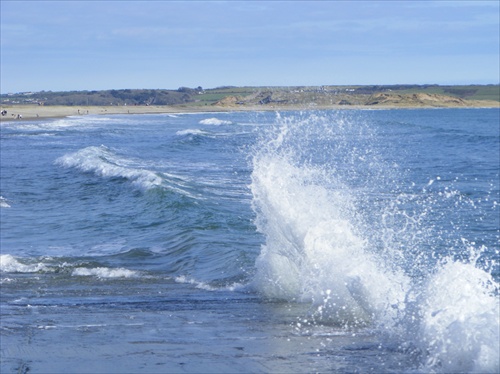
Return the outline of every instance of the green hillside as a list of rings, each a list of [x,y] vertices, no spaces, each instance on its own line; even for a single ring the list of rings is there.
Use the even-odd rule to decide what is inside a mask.
[[[210,89],[181,87],[176,90],[160,89],[129,89],[90,91],[77,91],[55,92],[49,91],[14,93],[0,95],[2,105],[30,104],[79,106],[142,105],[179,105],[202,106],[215,104],[229,98],[237,104],[239,99],[248,102],[247,98],[254,98],[260,104],[265,101],[296,103],[315,103],[319,104],[332,103],[341,99],[355,103],[364,103],[369,96],[381,93],[392,94],[414,94],[419,93],[444,95],[459,98],[465,100],[486,100],[500,102],[500,85],[466,85],[462,86],[420,85],[396,85],[346,86],[327,85],[323,86],[265,87],[233,87],[227,86]]]

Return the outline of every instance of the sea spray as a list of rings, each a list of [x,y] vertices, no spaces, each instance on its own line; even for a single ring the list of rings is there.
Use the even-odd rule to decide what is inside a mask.
[[[364,165],[375,162],[375,156],[370,154],[371,150],[362,147],[362,140],[371,140],[363,127],[353,128],[345,117],[333,121],[328,117],[314,116],[292,123],[289,118],[280,121],[276,132],[267,143],[260,144],[253,160],[252,191],[254,198],[254,208],[257,214],[257,227],[267,238],[257,262],[256,286],[266,297],[302,301],[312,301],[317,307],[318,313],[316,317],[337,324],[358,325],[367,323],[377,316],[386,323],[391,323],[398,306],[402,304],[407,279],[400,271],[384,264],[369,250],[370,240],[362,233],[356,195],[361,193],[367,180],[363,180],[360,170],[353,167],[360,162]],[[355,155],[348,153],[348,134],[356,144]],[[321,148],[317,155],[310,147]]]
[[[313,303],[313,323],[331,324],[343,326],[369,326],[378,331],[381,341],[415,356],[424,370],[442,372],[497,372],[499,368],[498,285],[488,271],[478,265],[479,249],[459,244],[453,237],[461,228],[456,220],[462,206],[474,203],[454,188],[437,189],[432,178],[422,186],[407,180],[406,170],[399,168],[399,161],[407,156],[401,148],[391,154],[391,145],[380,146],[373,126],[359,114],[322,114],[278,116],[275,126],[265,132],[255,148],[252,161],[253,167],[251,188],[257,228],[266,238],[256,263],[256,272],[253,285],[265,297],[290,301]]]
[[[500,345],[499,322],[500,313],[498,295],[498,287],[489,273],[477,268],[473,264],[450,261],[444,261],[434,275],[429,278],[421,296],[420,305],[420,321],[417,339],[421,349],[426,352],[426,366],[445,372],[498,372],[500,365],[499,359]]]

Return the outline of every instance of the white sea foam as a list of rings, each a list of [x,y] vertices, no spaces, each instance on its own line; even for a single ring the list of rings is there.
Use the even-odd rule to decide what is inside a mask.
[[[22,122],[18,124],[16,123],[14,124],[18,129],[28,131],[33,131],[48,130],[53,131],[66,130],[72,128],[76,128],[80,131],[87,128],[92,125],[96,122],[100,122],[109,121],[110,119],[105,117],[87,116],[70,116],[65,118],[53,120],[48,120],[38,121],[26,123]]]
[[[57,159],[56,163],[62,166],[70,168],[76,168],[85,172],[92,172],[97,175],[107,178],[117,177],[126,179],[139,186],[145,189],[149,189],[158,186],[162,185],[162,180],[161,176],[154,172],[138,166],[136,162],[118,156],[108,148],[104,146],[97,147],[91,146],[70,154],[65,155]]]
[[[419,269],[419,277],[412,278],[412,271],[402,266],[416,257],[412,251],[425,251],[430,249],[418,247],[420,235],[428,235],[423,217],[407,215],[403,210],[406,203],[418,204],[416,197],[411,195],[407,201],[404,194],[396,194],[393,200],[385,196],[386,206],[378,205],[379,213],[362,206],[371,200],[365,197],[378,192],[369,188],[384,186],[384,167],[373,160],[358,166],[360,145],[353,146],[351,154],[347,143],[340,147],[338,143],[347,140],[331,137],[336,132],[346,131],[354,136],[347,120],[309,118],[305,121],[278,120],[279,126],[257,145],[254,156],[251,188],[257,228],[266,238],[257,261],[253,286],[266,297],[312,303],[316,312],[312,317],[316,322],[346,325],[370,325],[399,347],[412,346],[422,360],[422,369],[431,372],[499,372],[499,308],[498,285],[490,274],[473,264],[447,260],[434,264],[414,262],[414,266],[431,267]],[[325,135],[336,145],[321,152],[333,152],[328,159],[340,157],[340,163],[316,166],[304,156],[303,144],[321,144]],[[379,170],[364,170],[368,183],[360,186],[355,177],[359,171],[352,168],[368,166]],[[377,251],[372,247],[375,243],[386,246]],[[313,139],[315,130],[319,139]]]
[[[24,264],[17,259],[13,256],[9,254],[2,254],[0,257],[0,271],[8,273],[33,273],[47,270],[46,264],[39,262],[31,264]]]
[[[15,280],[11,278],[0,278],[0,285],[5,284],[7,284],[15,282]]]
[[[257,261],[256,287],[268,297],[312,301],[318,306],[319,318],[331,320],[335,323],[359,324],[369,322],[374,315],[384,315],[395,310],[388,306],[403,303],[404,297],[402,290],[408,281],[405,276],[380,265],[366,249],[367,242],[355,232],[355,228],[350,220],[353,208],[350,196],[341,190],[332,191],[318,183],[319,171],[312,169],[295,167],[282,158],[256,158],[252,180],[252,190],[255,208],[260,217],[257,221],[258,229],[266,234],[266,243]]]
[[[216,118],[208,118],[199,121],[199,124],[208,125],[217,125],[215,126],[224,125],[228,125],[232,124],[232,122],[228,120],[223,120]]]
[[[422,296],[420,305],[422,318],[419,328],[419,342],[421,349],[428,352],[427,365],[431,368],[438,368],[445,373],[460,372],[493,373],[498,371],[500,367],[500,340],[499,319],[500,313],[498,296],[498,287],[490,274],[470,264],[450,261],[444,263],[428,281]]]
[[[72,273],[73,276],[91,276],[101,278],[131,278],[140,276],[139,272],[123,268],[110,268],[106,267],[88,268],[79,267],[74,269]]]
[[[0,272],[5,273],[35,273],[40,272],[49,273],[57,271],[65,268],[71,270],[74,266],[63,261],[63,263],[56,261],[52,258],[30,259],[25,259],[17,258],[9,254],[0,255]],[[81,267],[76,267],[70,272],[74,276],[92,276],[100,278],[126,278],[137,277],[141,276],[140,272],[123,268],[119,268],[97,267],[93,268]]]
[[[176,135],[182,136],[187,135],[201,135],[208,134],[204,131],[199,129],[188,129],[184,130],[180,130],[176,132]]]
[[[175,282],[183,284],[190,284],[195,286],[196,288],[208,291],[232,291],[245,289],[246,286],[240,283],[236,283],[222,287],[215,287],[208,284],[204,282],[198,281],[192,278],[185,276],[181,275],[174,278]]]
[[[187,284],[191,284],[195,286],[196,288],[205,290],[210,291],[214,291],[217,289],[205,283],[198,281],[188,277],[184,276],[178,276],[174,279],[176,283]]]
[[[12,206],[7,202],[9,201],[5,198],[1,196],[0,197],[0,208],[9,208]]]

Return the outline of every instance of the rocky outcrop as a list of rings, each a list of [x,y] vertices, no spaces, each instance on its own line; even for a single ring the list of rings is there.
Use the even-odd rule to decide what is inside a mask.
[[[234,106],[242,104],[242,97],[238,96],[228,96],[220,100],[213,104],[211,105],[217,106],[221,106],[225,107],[230,106]]]

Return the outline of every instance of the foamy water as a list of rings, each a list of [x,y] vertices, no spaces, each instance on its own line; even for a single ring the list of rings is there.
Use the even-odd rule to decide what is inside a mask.
[[[213,125],[217,126],[224,125],[228,125],[232,124],[232,122],[228,120],[224,120],[213,117],[214,118],[210,118],[204,119],[199,121],[200,124],[205,125]]]
[[[285,119],[257,145],[253,161],[252,188],[258,228],[267,238],[258,259],[255,287],[267,297],[313,303],[316,309],[312,316],[316,321],[338,325],[372,325],[400,346],[414,346],[422,357],[428,370],[448,372],[495,372],[499,370],[499,354],[500,350],[498,285],[489,272],[481,269],[475,261],[483,249],[469,246],[468,258],[457,260],[440,253],[438,248],[427,247],[439,260],[429,268],[429,263],[413,263],[424,278],[411,279],[416,270],[409,271],[402,266],[413,260],[415,253],[405,253],[410,249],[423,250],[431,230],[435,235],[433,223],[415,215],[403,228],[388,224],[387,217],[401,215],[401,206],[416,202],[422,215],[434,206],[429,199],[400,194],[405,185],[395,186],[393,195],[384,197],[385,202],[376,206],[385,213],[381,215],[366,207],[372,196],[385,192],[379,188],[386,185],[385,178],[392,178],[391,165],[382,164],[370,137],[360,123],[346,123],[344,118],[339,119],[340,125],[348,128],[350,139],[331,132],[338,124],[330,117],[313,119],[317,128],[311,130],[310,118],[292,121]],[[311,162],[303,140],[315,135],[318,143],[331,144],[322,152],[331,152],[329,161],[318,165]],[[359,141],[376,172],[365,176],[366,180],[360,185],[356,173],[360,172],[358,163],[367,161],[348,149],[355,150]],[[437,195],[445,200],[460,192],[447,190]],[[373,248],[373,243],[381,243],[389,247]],[[434,184],[432,179],[422,190]],[[394,235],[395,228],[402,231]],[[348,169],[339,173],[341,167]]]

